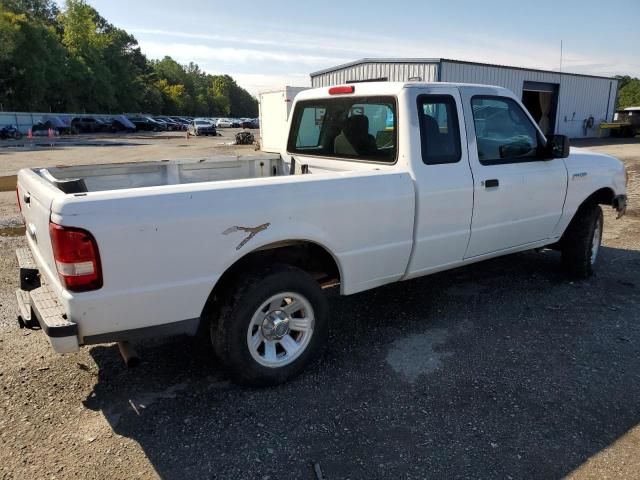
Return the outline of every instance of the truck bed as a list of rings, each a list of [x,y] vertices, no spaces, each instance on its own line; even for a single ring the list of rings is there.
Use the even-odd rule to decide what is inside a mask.
[[[79,193],[147,187],[207,182],[276,176],[289,174],[283,162],[278,154],[258,154],[246,156],[220,156],[207,159],[162,161],[58,167],[37,169],[33,171],[66,193]]]
[[[79,345],[128,339],[131,332],[175,324],[186,331],[196,325],[211,290],[229,267],[247,254],[285,242],[308,242],[332,252],[344,270],[340,285],[342,293],[354,293],[399,279],[405,272],[412,246],[415,194],[413,181],[408,172],[383,169],[378,166],[337,161],[329,165],[308,165],[309,174],[289,174],[290,166],[275,156],[252,161],[184,161],[42,169],[22,169],[18,175],[18,192],[27,229],[26,238],[39,272],[54,293],[68,318],[77,324],[77,341]],[[78,293],[65,290],[59,279],[50,233],[51,223],[90,232],[98,245],[104,285],[98,290]],[[86,186],[87,193],[65,191],[65,181],[72,182],[80,178]]]

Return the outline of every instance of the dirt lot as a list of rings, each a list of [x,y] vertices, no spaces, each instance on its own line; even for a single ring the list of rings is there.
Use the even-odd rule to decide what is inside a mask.
[[[65,136],[52,139],[41,138],[0,141],[0,177],[13,176],[21,168],[61,165],[92,164],[119,162],[133,162],[168,159],[203,158],[213,155],[254,151],[252,146],[240,148],[230,145],[234,140],[234,135],[242,129],[219,129],[220,135],[215,137],[186,137],[185,132],[173,132],[129,134],[111,134],[100,136]],[[249,130],[258,138],[259,130]],[[0,188],[7,181],[0,179]]]
[[[640,463],[640,139],[587,142],[587,147],[623,158],[631,174],[629,216],[617,221],[606,211],[604,245],[597,274],[586,282],[572,282],[562,274],[557,252],[528,252],[348,297],[331,297],[332,331],[328,349],[321,361],[295,381],[277,388],[257,391],[232,385],[207,349],[186,338],[144,343],[138,349],[144,360],[138,368],[125,370],[114,345],[95,346],[70,355],[56,356],[41,333],[19,330],[15,323],[16,264],[12,251],[25,243],[9,228],[0,231],[0,478],[315,478],[314,465],[319,465],[325,478],[578,478],[639,478]],[[217,146],[218,139],[192,139],[189,147],[179,147],[187,140],[145,140],[150,145],[119,147],[70,147],[60,150],[0,152],[0,167],[11,176],[19,166],[91,161],[170,158],[207,156],[230,148]],[[0,195],[0,225],[14,225],[16,217],[13,191]]]

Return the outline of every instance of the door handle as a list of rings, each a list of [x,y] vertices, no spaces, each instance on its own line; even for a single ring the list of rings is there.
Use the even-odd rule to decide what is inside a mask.
[[[490,179],[485,181],[481,183],[483,184],[485,188],[494,188],[499,186],[499,180],[497,179]]]

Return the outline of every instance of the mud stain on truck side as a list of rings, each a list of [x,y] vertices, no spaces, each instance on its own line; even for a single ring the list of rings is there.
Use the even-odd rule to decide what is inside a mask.
[[[255,236],[262,231],[266,230],[270,225],[270,223],[265,223],[255,227],[249,227],[233,226],[229,228],[222,232],[223,235],[228,235],[239,231],[248,233],[250,234],[240,242],[236,248],[236,250],[239,250]]]

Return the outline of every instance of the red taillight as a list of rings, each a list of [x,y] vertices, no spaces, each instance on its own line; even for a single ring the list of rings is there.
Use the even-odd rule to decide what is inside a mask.
[[[352,85],[348,85],[350,86],[341,86],[333,87],[329,88],[329,93],[330,95],[341,94],[345,94],[354,93],[355,89],[356,88]]]
[[[54,257],[59,277],[64,287],[71,291],[79,292],[100,289],[102,285],[102,272],[97,244],[93,236],[87,231],[82,229],[62,226],[54,223],[50,223],[50,233]]]

